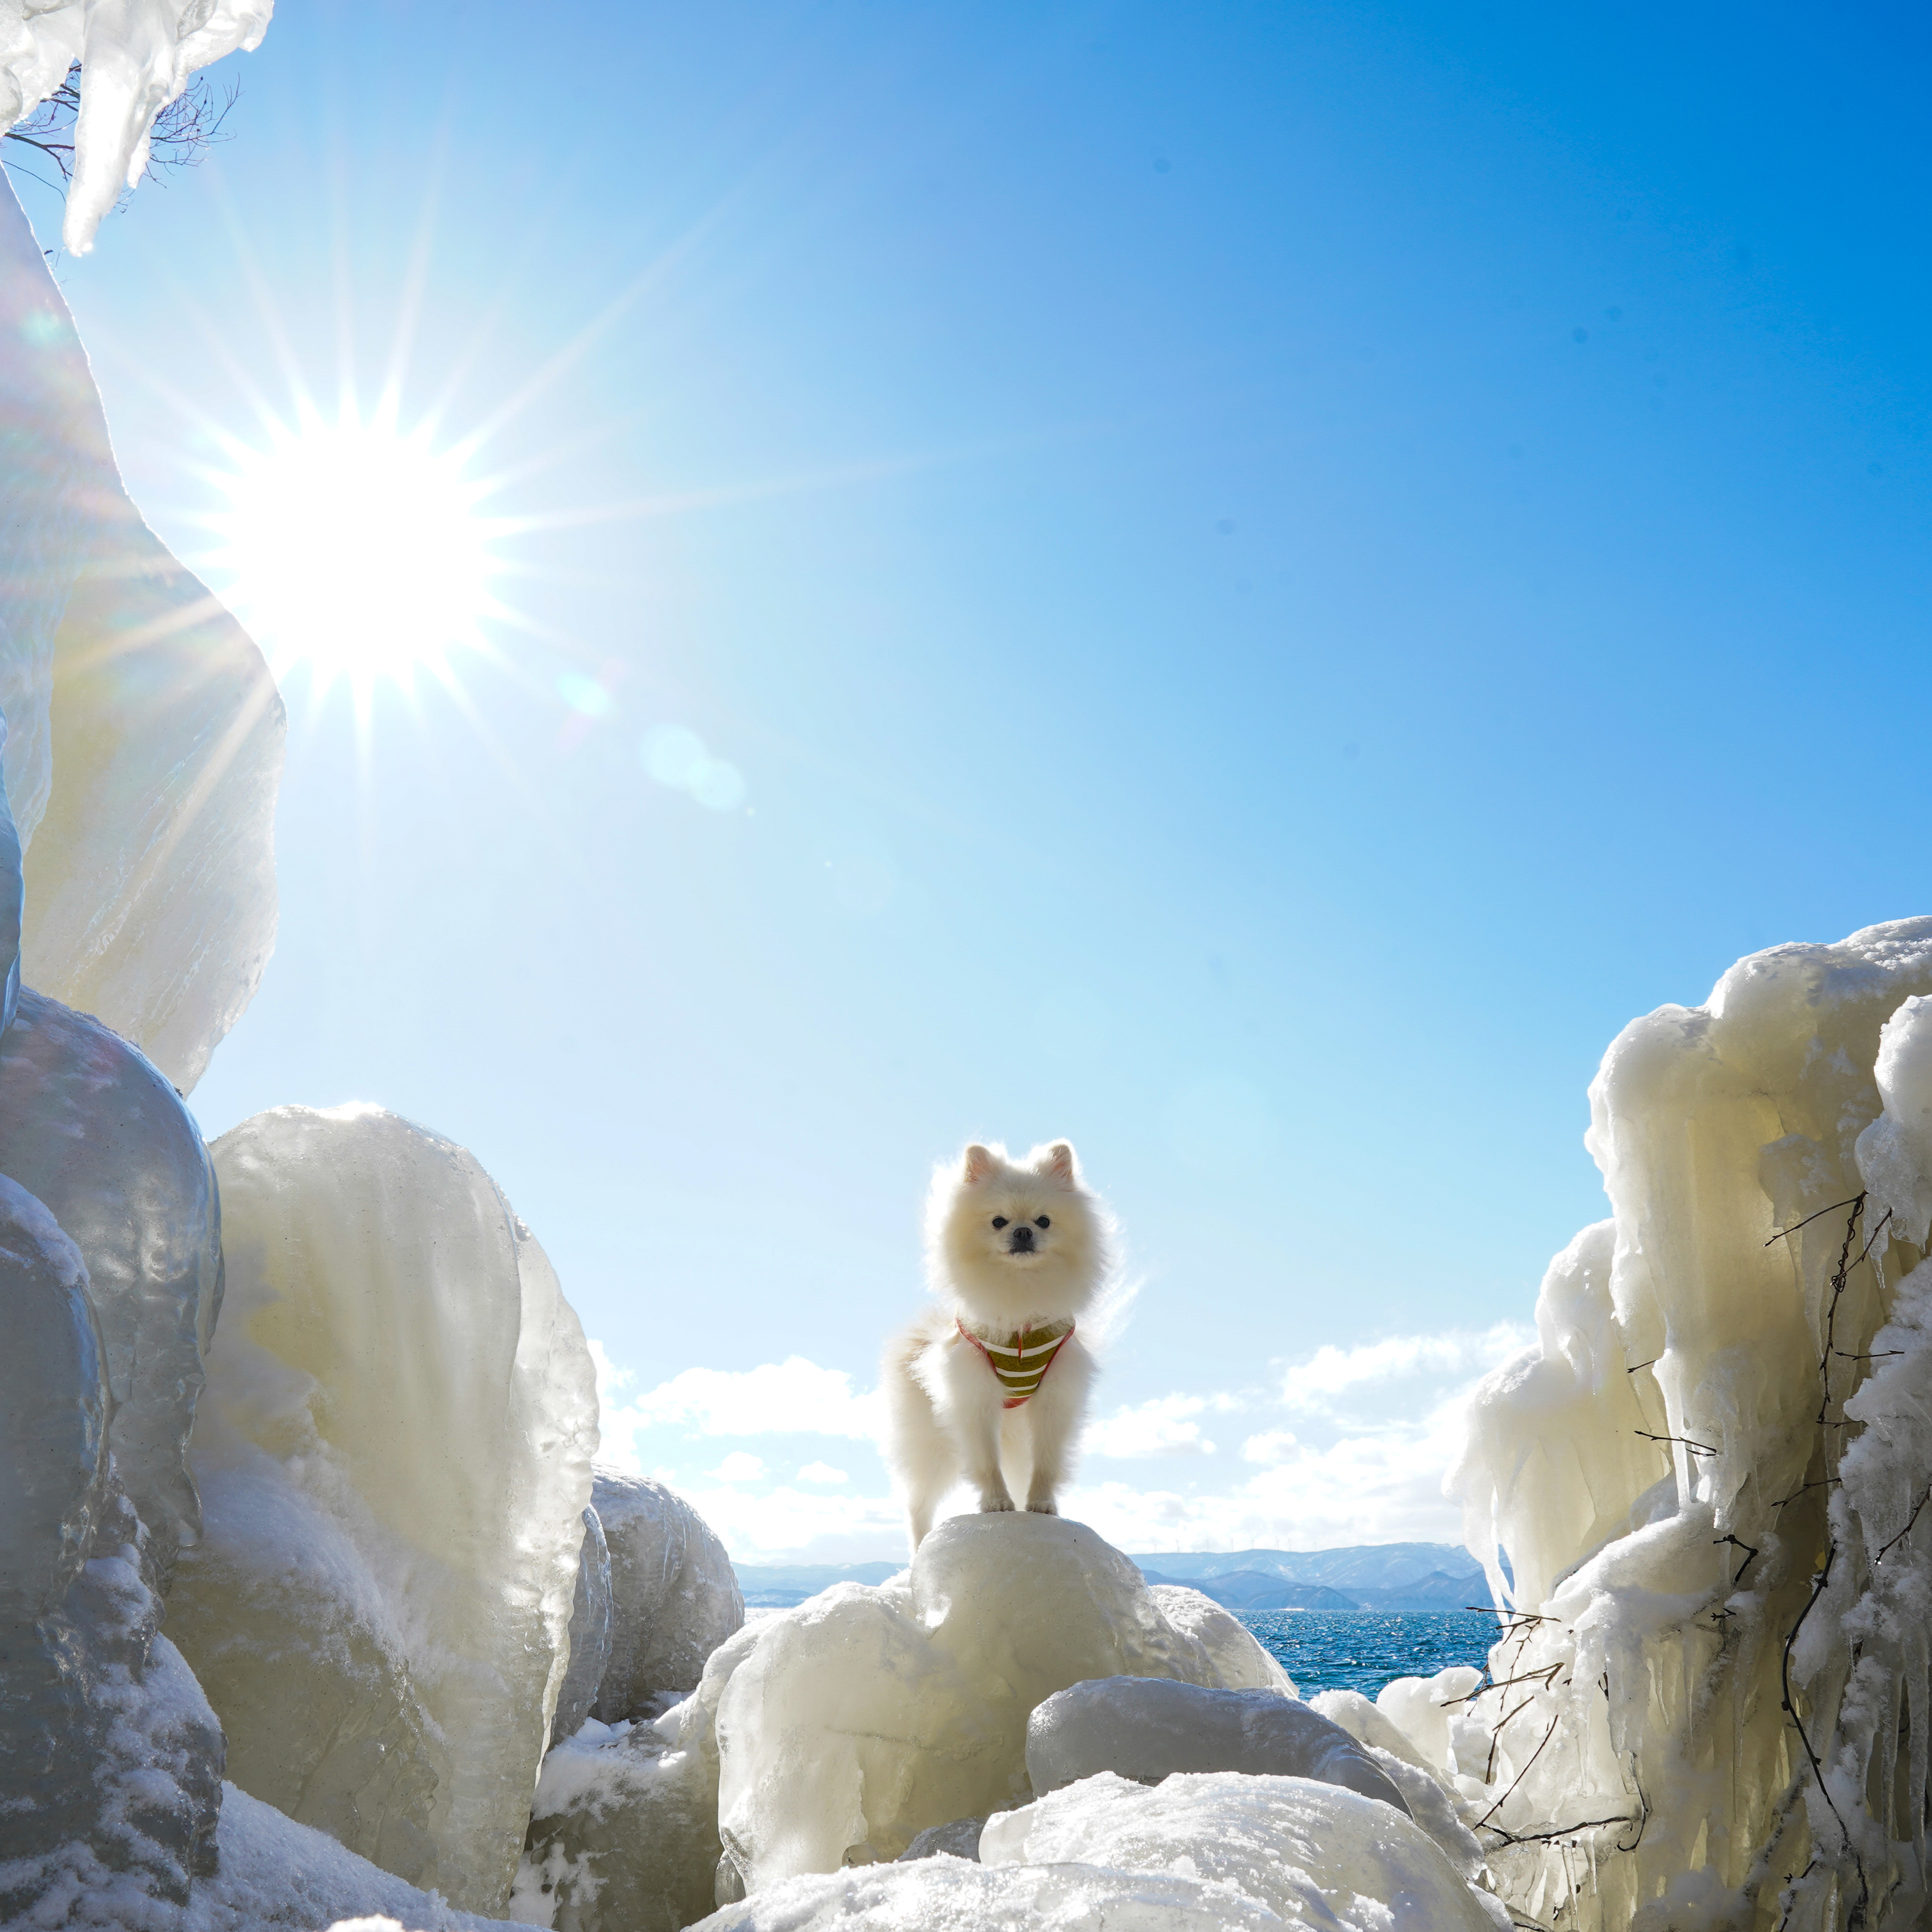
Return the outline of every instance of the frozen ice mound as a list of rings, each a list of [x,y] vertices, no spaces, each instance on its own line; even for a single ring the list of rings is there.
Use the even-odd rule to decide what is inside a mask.
[[[1177,1630],[1199,1642],[1208,1654],[1217,1687],[1228,1689],[1276,1690],[1291,1696],[1298,1696],[1298,1688],[1282,1665],[1229,1610],[1198,1591],[1184,1585],[1150,1585],[1150,1593],[1161,1615]]]
[[[1472,1890],[1429,1835],[1390,1805],[1337,1785],[1298,1778],[1226,1773],[1174,1775],[1152,1789],[1104,1772],[989,1820],[980,1840],[984,1866],[1095,1867],[1131,1873],[1182,1872],[1243,1897],[1289,1925],[1360,1932],[1492,1932],[1510,1924],[1498,1903]]]
[[[110,1890],[134,1904],[186,1904],[193,1880],[213,1870],[223,1762],[223,1734],[196,1680],[173,1646],[159,1634],[162,1612],[155,1566],[144,1529],[118,1484],[109,1483],[82,1563],[55,1609],[0,1630],[0,1920],[58,1928],[92,1894]]]
[[[722,1865],[718,1817],[719,1767],[716,1715],[725,1687],[766,1625],[742,1627],[706,1660],[697,1690],[656,1720],[606,1726],[592,1719],[545,1758],[534,1799],[527,1845],[508,1908],[560,1932],[672,1932],[704,1916],[716,1901],[721,1880],[736,1870]]]
[[[734,1571],[723,1544],[698,1513],[674,1492],[654,1480],[601,1467],[595,1472],[592,1500],[608,1550],[611,1604],[609,1653],[592,1710],[604,1724],[653,1717],[670,1700],[695,1688],[710,1653],[742,1625],[744,1606]]]
[[[1078,1865],[1010,1865],[994,1868],[942,1856],[920,1861],[799,1876],[703,1919],[703,1932],[1271,1932],[1311,1922],[1284,1919],[1250,1896],[1220,1883],[1176,1874],[1113,1870]],[[1342,1932],[1342,1922],[1327,1917],[1312,1922],[1326,1932]]]
[[[149,134],[157,113],[180,93],[194,72],[234,50],[258,46],[272,16],[273,0],[128,0],[112,7],[80,0],[30,0],[9,8],[5,37],[0,40],[0,128],[12,126],[56,90],[76,59],[82,62],[81,102],[62,236],[65,248],[74,255],[89,252],[98,226],[124,190],[136,184],[147,164]]]
[[[897,1857],[921,1831],[1026,1797],[1027,1720],[1037,1704],[1070,1685],[1095,1677],[1160,1677],[1223,1688],[1230,1674],[1267,1679],[1258,1644],[1235,1665],[1166,1616],[1131,1562],[1082,1525],[1054,1517],[1018,1514],[959,1516],[940,1523],[921,1545],[910,1572],[878,1588],[844,1583],[756,1627],[758,1640],[723,1685],[718,1704],[720,1832],[725,1852],[748,1895],[796,1874]]]
[[[600,1521],[594,1508],[586,1507],[583,1513],[584,1533],[580,1548],[568,1637],[569,1655],[567,1673],[560,1689],[550,1732],[554,1742],[573,1736],[589,1715],[608,1662],[610,1646],[612,1595],[610,1558]]]
[[[228,1730],[231,1778],[247,1790],[467,1909],[495,1910],[506,1894],[526,1829],[530,1797],[561,1684],[597,1428],[592,1362],[544,1252],[470,1154],[380,1108],[278,1109],[242,1123],[213,1148],[223,1199],[228,1299],[194,1449],[208,1533],[178,1571],[170,1624]]]
[[[1525,1916],[1588,1931],[1915,1925],[1925,1908],[1932,1540],[1932,919],[1871,927],[1836,945],[1780,945],[1739,962],[1698,1009],[1666,1006],[1624,1029],[1593,1082],[1588,1145],[1603,1172],[1613,1218],[1583,1232],[1551,1264],[1537,1304],[1538,1342],[1478,1388],[1454,1485],[1506,1618],[1485,1680],[1455,1691],[1456,1708],[1428,1717],[1419,1687],[1391,1684],[1378,1701],[1463,1798],[1508,1902]]]
[[[353,1854],[319,1831],[296,1822],[231,1784],[224,1784],[216,1840],[219,1860],[209,1876],[197,1879],[184,1906],[154,1900],[133,1888],[124,1875],[101,1867],[84,1871],[62,1916],[33,1921],[73,1932],[253,1932],[262,1927],[303,1932],[338,1924],[373,1932],[484,1932],[516,1923],[460,1912]]]
[[[107,1430],[110,1408],[104,1348],[88,1292],[82,1257],[42,1203],[10,1180],[0,1175],[0,1311],[4,1311],[8,1345],[0,1353],[0,1629],[30,1622],[57,1607],[83,1562],[106,1499],[108,1473]]]
[[[1084,1681],[1046,1699],[1033,1711],[1026,1727],[1025,1766],[1032,1791],[1042,1796],[1105,1771],[1149,1785],[1176,1773],[1236,1772],[1297,1778],[1334,1784],[1392,1805],[1407,1816],[1409,1808],[1397,1788],[1348,1731],[1299,1700],[1276,1692],[1212,1689],[1168,1679],[1118,1677]]]
[[[0,1035],[0,1170],[40,1200],[82,1255],[103,1341],[113,1405],[109,1437],[120,1478],[155,1542],[164,1577],[176,1544],[199,1534],[200,1507],[188,1466],[187,1445],[202,1382],[202,1353],[213,1330],[221,1298],[220,1216],[212,1168],[196,1125],[172,1086],[143,1055],[100,1023],[31,990],[22,991],[14,1024]]]
[[[0,182],[0,710],[8,733],[0,768],[25,860],[22,976],[45,994],[96,1016],[145,1051],[179,1088],[191,1090],[217,1044],[251,999],[274,941],[277,913],[272,836],[285,728],[282,706],[265,661],[247,634],[146,528],[122,489],[94,385],[68,312],[10,187]],[[36,14],[28,36],[79,8]],[[98,8],[100,22],[125,13]]]

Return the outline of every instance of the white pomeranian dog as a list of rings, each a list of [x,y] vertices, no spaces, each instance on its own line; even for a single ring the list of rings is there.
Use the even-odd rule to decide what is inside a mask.
[[[999,1146],[968,1145],[962,1157],[936,1168],[926,1220],[928,1282],[936,1304],[888,1346],[883,1370],[889,1412],[887,1459],[907,1497],[914,1550],[918,1549],[946,1493],[963,1478],[977,1490],[981,1511],[1012,1511],[1015,1490],[1024,1487],[1028,1510],[1054,1515],[1058,1490],[1068,1477],[1096,1364],[1076,1332],[1077,1320],[1108,1280],[1114,1264],[1114,1227],[1103,1204],[1083,1186],[1072,1147],[1063,1141],[1036,1149],[1016,1162]],[[1010,1489],[1007,1469],[1025,1471]]]

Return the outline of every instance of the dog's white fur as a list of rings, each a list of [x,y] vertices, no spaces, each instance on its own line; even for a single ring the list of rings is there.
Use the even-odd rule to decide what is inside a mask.
[[[958,1337],[957,1322],[985,1338],[1004,1342],[1019,1328],[1077,1317],[1090,1306],[1114,1266],[1114,1226],[1103,1204],[1083,1186],[1072,1147],[1062,1141],[1037,1148],[1016,1162],[998,1145],[973,1144],[935,1169],[926,1220],[927,1274],[935,1304],[888,1345],[882,1375],[888,1402],[887,1460],[906,1496],[914,1550],[929,1531],[940,1503],[962,1477],[977,1489],[981,1511],[1013,1510],[1013,1489],[1024,1488],[1028,1511],[1057,1514],[1056,1492],[1068,1477],[1097,1364],[1076,1330],[1060,1349],[1036,1392],[1018,1408],[1003,1409],[1004,1391],[980,1352]],[[1025,1469],[1025,1483],[1008,1486],[1006,1468]],[[1023,1228],[1032,1246],[1017,1246]]]

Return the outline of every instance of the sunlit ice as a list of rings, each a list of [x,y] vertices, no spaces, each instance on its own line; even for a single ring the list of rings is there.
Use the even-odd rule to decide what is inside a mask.
[[[492,484],[469,473],[464,446],[437,448],[429,424],[404,431],[386,410],[364,418],[347,401],[332,421],[306,409],[293,424],[272,421],[259,443],[224,437],[224,464],[210,478],[227,500],[206,518],[213,544],[201,560],[222,596],[261,646],[281,682],[304,673],[318,694],[345,680],[362,698],[385,680],[410,688],[419,671],[449,682],[453,659],[465,652],[488,652],[483,621],[502,613],[490,586],[504,566],[492,550],[493,524],[478,509]]]

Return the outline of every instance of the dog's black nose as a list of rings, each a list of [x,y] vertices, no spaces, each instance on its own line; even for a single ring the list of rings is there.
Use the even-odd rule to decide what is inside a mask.
[[[1014,1228],[1009,1246],[1012,1251],[1031,1250],[1034,1244],[1034,1232],[1030,1226],[1023,1224]]]

